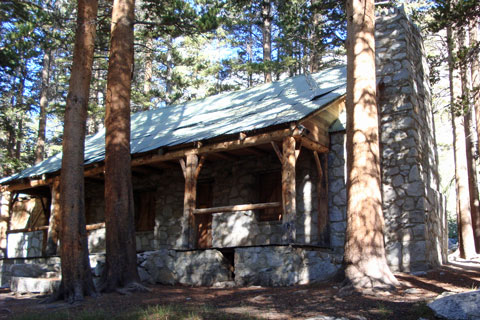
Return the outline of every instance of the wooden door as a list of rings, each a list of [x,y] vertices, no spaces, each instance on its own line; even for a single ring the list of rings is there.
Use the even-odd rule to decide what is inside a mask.
[[[195,219],[197,231],[197,248],[208,248],[212,247],[212,214],[204,214],[200,215],[196,215]],[[197,208],[208,208],[212,207],[213,203],[213,198],[212,189],[213,185],[211,181],[207,182],[199,182],[197,185]]]

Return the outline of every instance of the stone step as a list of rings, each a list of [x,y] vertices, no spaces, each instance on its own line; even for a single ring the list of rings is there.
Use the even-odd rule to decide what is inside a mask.
[[[60,278],[43,278],[21,277],[12,277],[11,280],[10,287],[10,291],[22,294],[27,293],[39,293],[46,294],[51,293],[56,290],[59,286],[61,281]]]

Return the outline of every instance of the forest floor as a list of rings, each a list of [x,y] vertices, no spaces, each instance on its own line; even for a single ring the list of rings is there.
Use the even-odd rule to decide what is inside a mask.
[[[404,320],[436,319],[426,304],[444,291],[461,292],[475,290],[480,287],[480,260],[464,261],[458,259],[449,264],[437,269],[415,275],[403,273],[395,274],[402,285],[393,293],[374,296],[364,295],[353,295],[342,297],[339,293],[341,283],[333,281],[313,285],[271,288],[255,287],[230,288],[226,289],[201,287],[170,286],[154,285],[151,292],[137,293],[127,296],[116,293],[104,294],[98,298],[87,298],[81,305],[71,305],[61,302],[50,304],[38,304],[44,297],[37,295],[16,295],[6,290],[0,293],[0,319],[147,319],[234,319],[238,320],[249,319],[333,319],[337,318],[348,319],[400,319]]]

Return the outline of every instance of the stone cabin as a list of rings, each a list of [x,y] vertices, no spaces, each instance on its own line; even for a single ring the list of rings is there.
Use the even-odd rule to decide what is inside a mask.
[[[138,258],[140,277],[146,281],[171,284],[208,285],[229,281],[237,284],[284,285],[301,284],[328,279],[336,274],[341,267],[346,224],[345,157],[345,113],[346,67],[336,66],[311,75],[299,76],[245,90],[209,97],[205,99],[139,113],[132,115],[131,148]],[[428,67],[420,34],[401,9],[383,9],[377,12],[376,41],[378,97],[380,116],[385,242],[388,261],[393,270],[409,272],[423,270],[446,262],[446,219],[444,199],[440,193],[433,117],[428,79]],[[58,179],[62,155],[56,155],[15,175],[2,179],[1,246],[5,257],[2,261],[2,285],[8,281],[11,264],[32,263],[59,270],[53,221],[58,218]],[[104,131],[87,138],[85,160],[86,216],[92,265],[97,276],[101,271],[104,248],[104,210],[103,187]]]

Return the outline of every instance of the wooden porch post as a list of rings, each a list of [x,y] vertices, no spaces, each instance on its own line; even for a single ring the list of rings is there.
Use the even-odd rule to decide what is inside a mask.
[[[46,254],[47,256],[51,256],[56,255],[57,251],[57,246],[59,238],[59,234],[61,221],[60,204],[60,178],[55,178],[51,186],[51,210],[48,229],[47,233]]]
[[[318,176],[317,179],[317,185],[318,207],[318,234],[320,238],[324,233],[326,227],[328,223],[328,158],[327,154],[324,154],[321,160],[317,151],[313,151],[314,158],[316,163]]]
[[[289,244],[296,242],[296,228],[295,224],[296,214],[296,169],[295,171],[296,162],[295,137],[286,137],[283,141],[282,168],[282,194],[283,216],[284,241]]]
[[[196,248],[196,228],[195,217],[193,213],[196,206],[196,189],[198,176],[203,165],[205,157],[202,157],[199,162],[198,155],[192,154],[187,154],[185,162],[182,158],[180,162],[185,180],[184,207],[184,211],[181,223],[182,230],[181,237],[181,244],[182,248]]]

